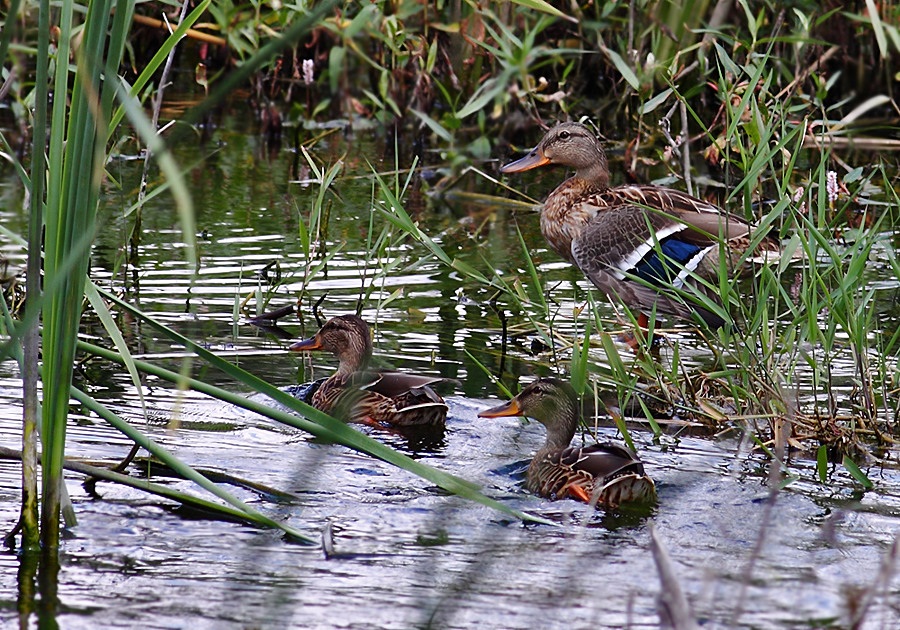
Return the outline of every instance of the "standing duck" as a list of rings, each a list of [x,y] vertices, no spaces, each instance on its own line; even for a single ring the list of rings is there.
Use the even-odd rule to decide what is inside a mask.
[[[730,265],[735,266],[751,245],[752,228],[747,222],[695,197],[673,189],[654,186],[631,185],[611,187],[607,158],[598,138],[584,124],[569,122],[551,128],[537,146],[524,157],[501,168],[501,173],[516,173],[547,165],[561,165],[574,170],[574,174],[550,193],[541,209],[541,231],[552,248],[561,256],[579,268],[601,291],[640,312],[645,326],[646,312],[654,310],[690,320],[696,313],[709,327],[718,328],[726,323],[720,315],[698,304],[697,295],[684,300],[677,293],[693,275],[693,286],[707,297],[711,303],[721,307],[720,299],[696,278],[702,279],[717,288],[720,251],[728,251]],[[765,237],[755,247],[761,251],[779,251],[779,244]]]
[[[367,323],[356,315],[343,315],[329,319],[313,337],[293,344],[288,348],[292,351],[306,351],[323,350],[334,354],[339,360],[338,370],[323,383],[313,395],[311,402],[314,407],[327,413],[345,418],[350,422],[378,425],[384,424],[398,427],[421,426],[444,427],[448,408],[444,400],[428,386],[443,379],[395,372],[369,371],[367,367],[372,354],[371,335]]]
[[[479,413],[480,417],[528,416],[536,419],[547,428],[547,437],[544,444],[533,457],[526,472],[526,489],[543,497],[554,499],[569,497],[600,506],[613,508],[627,502],[646,502],[654,500],[656,495],[654,482],[644,473],[643,464],[630,449],[611,443],[597,444],[585,447],[568,446],[575,434],[580,417],[579,400],[569,384],[554,378],[540,378],[525,387],[512,401]]]

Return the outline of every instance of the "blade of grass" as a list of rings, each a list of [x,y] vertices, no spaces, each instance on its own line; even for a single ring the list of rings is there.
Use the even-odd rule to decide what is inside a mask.
[[[282,530],[295,539],[307,544],[313,544],[312,540],[291,526],[274,520],[247,505],[232,494],[215,484],[134,428],[107,408],[74,386],[70,390],[71,395],[89,410],[94,412],[134,442],[152,454],[184,478],[190,480],[235,508],[235,512],[228,512],[252,523]],[[190,495],[170,490],[164,496],[185,502]],[[215,510],[223,506],[206,501],[207,508]],[[143,487],[139,484],[128,484],[134,487]],[[161,494],[155,490],[155,494]]]

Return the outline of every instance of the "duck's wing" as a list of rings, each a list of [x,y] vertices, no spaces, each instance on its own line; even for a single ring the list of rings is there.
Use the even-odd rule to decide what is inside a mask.
[[[587,473],[593,478],[599,480],[608,480],[626,474],[644,475],[643,464],[634,453],[625,447],[610,443],[592,445],[585,447],[569,447],[561,451],[559,455],[559,463],[581,473]]]
[[[714,242],[696,242],[700,233],[680,217],[629,204],[599,208],[594,217],[572,242],[571,251],[574,262],[599,289],[623,302],[628,307],[640,310],[656,310],[686,319],[696,312],[712,327],[720,327],[724,322],[720,317],[704,309],[685,303],[674,296],[660,293],[653,287],[627,279],[631,276],[638,276],[664,290],[684,271],[688,273],[694,269],[710,247],[718,246]],[[666,280],[666,268],[673,264],[667,261],[675,261],[675,276]],[[651,253],[661,252],[665,260],[655,260]],[[690,235],[692,240],[680,238],[684,235]]]
[[[416,389],[426,388],[431,391],[427,386],[445,380],[441,377],[426,376],[402,372],[386,371],[367,371],[357,373],[360,380],[359,387],[364,388],[368,391],[380,394],[389,398],[394,398]],[[438,395],[434,394],[439,402],[443,402]]]
[[[581,448],[571,447],[561,452],[561,460],[567,462],[574,472],[583,478],[590,475],[592,481],[591,485],[575,483],[567,489],[570,495],[588,502],[596,501],[597,505],[616,507],[624,503],[653,501],[656,496],[655,484],[650,477],[645,474],[643,464],[631,450],[613,443],[603,443]]]
[[[634,205],[647,212],[659,215],[661,223],[679,224],[689,228],[679,234],[679,238],[689,242],[706,245],[746,238],[750,235],[753,228],[743,219],[727,212],[715,205],[678,190],[654,186],[621,186],[610,190],[605,194],[614,196],[614,202],[609,205]]]

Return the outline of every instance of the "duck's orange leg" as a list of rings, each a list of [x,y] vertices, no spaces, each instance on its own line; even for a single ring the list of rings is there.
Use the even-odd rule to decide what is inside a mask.
[[[585,488],[576,484],[571,484],[566,487],[567,494],[571,497],[582,501],[589,504],[591,502],[591,498]]]
[[[641,345],[639,340],[648,338],[648,330],[649,318],[644,312],[640,312],[637,321],[637,331],[631,331],[623,332],[620,338],[632,351],[638,352]]]
[[[395,426],[387,425],[376,420],[369,416],[365,416],[359,423],[376,429],[385,433],[396,435],[403,435],[403,432]]]

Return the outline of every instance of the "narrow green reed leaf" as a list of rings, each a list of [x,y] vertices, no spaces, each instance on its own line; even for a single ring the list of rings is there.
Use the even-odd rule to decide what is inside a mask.
[[[212,482],[150,439],[84,392],[73,386],[70,390],[71,395],[87,408],[97,414],[137,444],[149,452],[184,478],[190,480],[235,508],[237,513],[224,510],[222,505],[203,501],[203,507],[215,511],[222,511],[252,522],[281,530],[298,540],[307,544],[313,544],[313,540],[307,537],[299,531],[286,524],[274,520],[252,508],[218,485]],[[160,492],[160,487],[145,481],[134,480],[135,483],[127,483],[131,477],[123,475],[126,479],[118,478],[113,480],[186,503],[202,501],[188,494],[172,491]]]
[[[577,23],[577,19],[564,13],[544,0],[512,0],[513,3],[531,9],[543,12],[553,16],[567,20],[574,23]]]
[[[316,3],[277,38],[266,43],[257,53],[246,59],[237,67],[226,73],[210,92],[209,96],[184,114],[181,126],[175,128],[168,139],[173,145],[177,144],[182,134],[192,131],[194,125],[201,121],[204,115],[233,95],[235,90],[241,86],[275,56],[295,44],[304,34],[321,25],[338,4],[338,0],[323,0]],[[339,62],[336,71],[331,73],[332,93],[339,93],[337,87],[341,74]],[[332,62],[341,48],[336,46],[331,49]],[[330,65],[331,70],[336,69]]]
[[[435,135],[446,143],[451,144],[454,142],[454,138],[453,134],[425,113],[419,110],[413,109],[412,113],[424,123]]]
[[[674,90],[670,87],[656,95],[642,105],[639,109],[639,115],[645,115],[651,113],[660,105],[665,102]]]
[[[627,83],[636,91],[640,91],[640,82],[634,72],[621,56],[615,51],[601,44],[600,48],[610,59]]]
[[[542,307],[545,316],[549,316],[549,312],[545,294],[541,280],[536,268],[529,249],[525,241],[518,223],[517,222],[516,227],[517,235],[523,254],[531,281],[532,293],[532,299]]]
[[[591,323],[590,318],[587,318],[582,342],[580,346],[577,342],[572,345],[572,356],[570,368],[570,382],[577,395],[582,396],[587,388],[588,358],[590,345]]]
[[[828,464],[827,447],[825,444],[821,444],[817,450],[817,472],[821,483],[825,484],[827,481],[827,472]]]
[[[879,8],[873,0],[866,0],[867,12],[872,24],[873,29],[882,59],[887,59],[889,54],[887,40],[884,25],[879,14]],[[892,9],[888,9],[890,12]]]
[[[477,281],[482,284],[487,285],[492,285],[493,283],[485,276],[474,267],[464,261],[457,258],[454,258],[450,266],[466,276]]]
[[[852,459],[845,454],[842,461],[843,465],[853,478],[867,489],[871,489],[874,488],[874,484]]]
[[[130,95],[127,84],[122,79],[116,94],[127,117],[142,140],[155,157],[171,188],[180,220],[185,247],[185,257],[193,268],[198,265],[196,238],[196,228],[193,202],[182,173],[172,154],[160,137],[138,101]]]
[[[41,539],[45,550],[58,547],[60,502],[66,497],[61,473],[64,460],[69,398],[67,385],[71,383],[78,327],[80,322],[85,280],[104,164],[106,131],[116,82],[109,69],[120,67],[126,35],[122,32],[129,26],[133,2],[120,4],[114,17],[111,12],[113,2],[99,1],[89,3],[80,45],[75,56],[76,70],[69,92],[70,69],[67,63],[56,64],[56,95],[71,95],[54,99],[49,147],[48,187],[46,196],[44,266],[46,285],[56,287],[47,294],[43,317],[42,343],[45,381],[56,385],[44,388],[42,427],[43,498]],[[75,3],[65,1],[60,7],[60,50],[69,53]]]
[[[184,505],[189,505],[219,516],[255,524],[261,524],[241,510],[225,505],[220,504],[192,495],[174,490],[170,487],[154,483],[125,474],[116,472],[106,467],[86,464],[78,461],[66,460],[64,468],[71,471],[99,479],[130,487],[173,500]],[[313,542],[290,528],[278,527],[287,533],[298,542]],[[20,452],[0,446],[0,453],[5,458],[17,458]]]
[[[138,371],[134,365],[134,361],[127,344],[113,317],[105,303],[97,292],[93,284],[85,283],[85,294],[91,306],[103,325],[106,331],[122,358],[125,366],[129,373],[138,395],[142,411],[146,416],[146,405],[142,385]]]
[[[444,250],[434,241],[422,231],[405,210],[402,204],[379,174],[372,169],[380,188],[380,192],[384,198],[386,207],[378,206],[377,208],[389,221],[427,247],[431,253],[446,265],[452,266],[453,262]]]
[[[507,84],[505,80],[501,78],[490,78],[483,83],[476,91],[465,105],[456,114],[457,119],[463,119],[474,113],[481,111],[500,94],[507,90]]]
[[[159,49],[143,68],[140,74],[131,87],[131,96],[137,98],[163,65],[170,52],[183,38],[189,29],[193,27],[207,9],[212,0],[202,0],[197,5],[174,30],[162,44]],[[107,138],[111,138],[125,116],[124,108],[120,106],[115,110],[108,125]]]
[[[510,391],[503,382],[499,379],[480,361],[467,349],[463,349],[465,353],[474,363],[500,390],[503,394],[505,396],[509,399],[513,398],[516,395]]]

